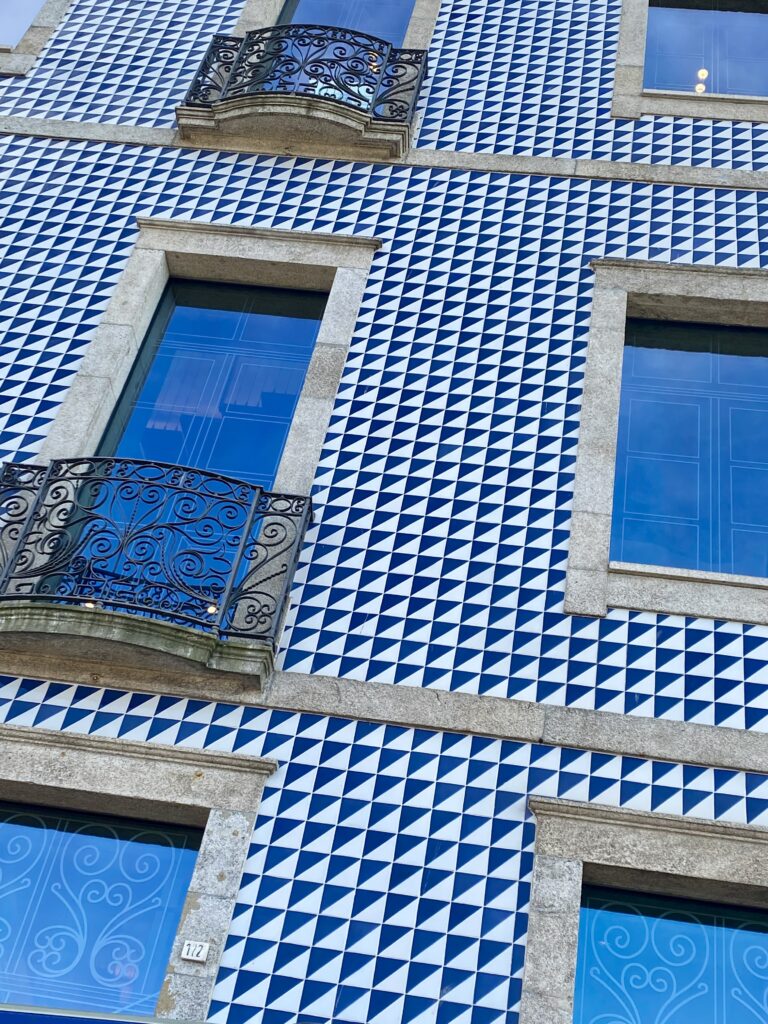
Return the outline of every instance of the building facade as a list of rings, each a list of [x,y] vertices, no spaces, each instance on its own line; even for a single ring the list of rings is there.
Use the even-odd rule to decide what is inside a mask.
[[[768,87],[763,4],[657,0],[359,0],[50,0],[21,14],[0,13],[1,346],[0,657],[0,1017],[39,1012],[255,1024],[764,1024],[768,1015],[768,544],[766,427],[768,412]]]

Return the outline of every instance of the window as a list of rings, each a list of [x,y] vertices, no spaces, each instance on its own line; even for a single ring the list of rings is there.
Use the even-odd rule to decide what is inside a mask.
[[[17,726],[1,726],[0,731],[0,787],[5,801],[0,805],[0,1003],[204,1021],[237,898],[263,788],[276,763],[253,756]],[[191,962],[183,947],[185,943],[208,944],[208,953]]]
[[[137,242],[34,466],[12,465],[0,480],[21,524],[0,597],[13,597],[13,616],[0,612],[0,629],[23,638],[18,657],[50,658],[59,679],[82,679],[84,659],[94,674],[115,684],[164,692],[178,685],[206,696],[232,693],[234,679],[252,694],[269,680],[288,604],[290,585],[312,511],[309,496],[378,240],[372,237],[141,219]],[[32,525],[31,508],[46,510]],[[34,546],[31,567],[21,563]],[[40,633],[48,637],[40,654]]]
[[[760,96],[768,96],[768,11],[763,0],[651,0],[648,13],[644,86],[651,89],[692,92],[700,96],[709,93]]]
[[[649,114],[713,119],[768,122],[768,8],[763,0],[622,0],[612,111],[614,117],[637,118]]]
[[[269,457],[282,451],[274,487],[288,494],[309,494],[373,256],[380,244],[376,238],[202,224],[154,219],[141,220],[138,241],[70,390],[41,451],[42,460],[80,457],[124,443],[135,452],[159,445],[161,417],[169,417],[171,440],[164,452],[192,453],[232,467],[237,459],[246,474],[273,473],[272,462],[260,467],[257,458],[247,466],[240,456],[216,451],[217,431],[247,417],[254,435],[262,423],[270,432]],[[185,387],[187,345],[202,342],[193,332],[202,321],[202,307],[207,320],[218,325],[206,342],[201,358],[213,383],[194,426],[205,423],[199,437],[182,437],[193,417],[177,392]],[[294,414],[286,440],[281,440],[289,408]],[[264,387],[262,369],[272,383]],[[153,421],[149,408],[157,408],[157,420]]]
[[[768,577],[768,374],[768,331],[751,328],[630,319],[627,324],[621,390],[611,546],[611,560],[717,572]]]
[[[398,47],[403,44],[416,0],[288,0],[281,14],[280,23],[288,23],[312,25],[323,25],[356,30],[378,37]]]
[[[198,830],[0,803],[0,904],[0,999],[4,1003],[152,1015],[155,1009],[194,868],[201,835]]]
[[[176,280],[170,280],[110,426],[101,445],[101,454],[148,460],[203,469],[255,483],[268,489],[272,487],[313,351],[326,298],[320,293]]]
[[[768,914],[709,903],[587,886],[582,891],[573,1024],[595,1024],[609,1020],[698,1022],[708,1024],[764,1020],[768,1003]]]
[[[16,46],[33,21],[43,4],[44,0],[22,0],[18,3],[14,1],[0,5],[0,45],[4,48],[12,48]]]
[[[768,829],[748,825],[534,796],[528,802],[537,824],[519,1024],[741,1024],[765,1024],[768,998]]]
[[[578,446],[564,610],[573,614],[604,615],[610,607],[768,624],[768,515],[764,498],[768,468],[768,273],[731,268],[672,265],[647,261],[595,260],[595,282]]]

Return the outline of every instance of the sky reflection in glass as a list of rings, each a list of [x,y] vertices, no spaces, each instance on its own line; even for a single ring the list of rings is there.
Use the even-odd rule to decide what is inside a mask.
[[[101,447],[101,454],[191,466],[271,488],[313,350],[326,297],[318,293],[172,280]]]
[[[43,4],[44,0],[0,0],[0,46],[15,47],[31,24]]]
[[[610,558],[619,561],[766,577],[768,573],[768,332],[757,329],[628,320],[622,379]]]
[[[197,856],[201,833],[195,830],[0,804],[0,999],[4,1003],[151,1015],[154,1011]]]
[[[768,1017],[768,916],[763,913],[705,903],[585,887],[580,918],[575,997],[574,1024],[764,1024]]]
[[[703,94],[768,96],[768,12],[765,7],[749,0],[739,4],[727,0],[690,6],[682,0],[676,4],[654,3],[649,7],[644,80],[645,89],[695,92],[697,84]]]
[[[402,45],[413,9],[415,0],[287,0],[280,21],[296,24],[320,25],[352,29],[383,39],[397,47]]]

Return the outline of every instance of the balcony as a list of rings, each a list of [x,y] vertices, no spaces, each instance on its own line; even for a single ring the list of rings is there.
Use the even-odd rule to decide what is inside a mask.
[[[97,457],[54,461],[49,465],[6,464],[0,471],[0,624],[4,651],[57,653],[64,658],[155,670],[195,662],[206,669],[248,677],[240,682],[257,689],[268,678],[288,602],[288,592],[312,509],[308,498],[268,493],[255,485],[195,469],[126,459]]]
[[[241,149],[273,149],[333,156],[348,154],[353,157],[400,158],[410,145],[410,128],[419,91],[427,69],[426,51],[395,49],[387,42],[356,31],[338,28],[287,24],[248,32],[243,38],[215,35],[182,106],[176,110],[181,137],[203,144],[228,144]]]

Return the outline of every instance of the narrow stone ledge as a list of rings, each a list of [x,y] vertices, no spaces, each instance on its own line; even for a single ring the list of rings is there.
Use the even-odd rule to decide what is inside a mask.
[[[374,158],[376,163],[484,172],[496,174],[525,175],[541,177],[572,177],[583,179],[634,181],[650,184],[666,184],[723,188],[752,191],[764,191],[766,186],[765,171],[681,165],[592,160],[552,157],[531,157],[506,154],[427,149],[414,146],[400,159]],[[182,148],[201,150],[210,149],[223,152],[220,138],[207,143],[184,141],[176,130],[16,116],[0,116],[0,135],[103,142],[108,144]],[[297,156],[283,143],[270,148],[265,145],[254,151],[264,155]]]
[[[673,721],[601,711],[553,706],[499,697],[475,695],[274,670],[264,691],[260,693],[248,676],[184,668],[159,672],[155,656],[124,666],[70,657],[66,663],[49,650],[41,651],[40,645],[22,654],[9,648],[4,637],[0,651],[0,673],[114,687],[132,691],[170,694],[208,701],[215,701],[469,735],[516,742],[526,742],[711,767],[764,773],[768,764],[768,733],[718,726]]]
[[[278,767],[273,760],[252,756],[64,732],[49,729],[4,725],[0,729],[0,778],[5,799],[27,799],[40,790],[51,805],[103,811],[106,799],[118,813],[190,824],[205,824],[211,807],[226,807],[241,813],[257,808],[265,781]]]

